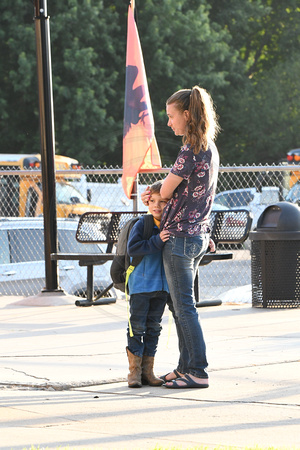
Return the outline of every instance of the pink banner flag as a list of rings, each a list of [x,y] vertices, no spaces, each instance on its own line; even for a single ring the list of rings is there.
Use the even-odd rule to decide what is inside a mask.
[[[123,149],[123,167],[122,186],[127,197],[131,198],[132,189],[137,173],[151,170],[161,168],[161,160],[154,132],[154,122],[147,81],[142,52],[137,28],[132,5],[129,5],[128,14],[127,44],[126,65],[125,101],[124,112]]]

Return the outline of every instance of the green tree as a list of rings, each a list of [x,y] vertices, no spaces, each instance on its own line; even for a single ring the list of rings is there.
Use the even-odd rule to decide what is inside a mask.
[[[114,7],[104,6],[103,2],[69,0],[65,2],[53,1],[48,6],[48,12],[51,17],[50,24],[53,81],[55,130],[57,152],[78,158],[86,164],[98,164],[109,159],[110,153],[116,149],[117,137],[123,130],[118,118],[114,118],[114,106],[117,111],[120,92],[116,90],[119,67],[123,67],[124,62],[122,57],[124,45],[120,45],[118,20],[115,18],[119,15]],[[1,120],[0,131],[2,152],[24,153],[40,152],[36,64],[35,31],[32,19],[34,10],[29,2],[19,0],[12,5],[10,1],[2,0],[0,10],[1,31],[0,46],[1,55],[0,72],[0,108]]]
[[[288,150],[299,147],[300,88],[299,72],[300,68],[300,59],[292,56],[289,60],[277,64],[272,70],[268,71],[268,77],[261,80],[256,84],[249,84],[243,97],[235,98],[233,102],[237,105],[237,110],[228,132],[235,143],[235,153],[234,160],[235,164],[244,163],[276,163],[285,158]],[[232,160],[232,149],[228,148],[228,153],[223,154],[225,160]]]
[[[223,163],[273,162],[291,146],[299,146],[299,91],[298,78],[300,11],[297,0],[246,0],[242,2],[214,0],[137,0],[138,24],[156,127],[156,134],[163,162],[168,165],[174,161],[180,142],[166,126],[165,101],[175,90],[199,84],[211,92],[219,113],[222,132],[217,142]],[[56,147],[57,152],[77,158],[85,165],[122,164],[122,145],[127,18],[128,1],[114,3],[109,0],[53,0],[47,4],[50,20]],[[39,152],[40,146],[36,65],[35,32],[33,18],[33,4],[25,0],[2,0],[0,7],[0,125],[1,153],[28,153]]]
[[[243,75],[240,79],[240,83],[231,83],[226,100],[220,107],[221,124],[223,129],[219,142],[222,163],[270,163],[277,162],[284,158],[288,149],[298,147],[300,139],[299,130],[299,114],[300,102],[299,87],[297,71],[299,67],[298,62],[300,58],[299,44],[300,34],[300,12],[299,3],[295,0],[288,0],[284,2],[277,0],[250,0],[237,4],[232,0],[225,3],[218,0],[211,0],[211,19],[219,24],[223,29],[227,29],[232,37],[231,45],[239,52],[239,59],[243,67]]]
[[[119,73],[119,68],[123,68],[124,62],[121,56],[118,21],[116,9],[112,7],[104,7],[103,2],[69,0],[66,8],[66,2],[56,2],[52,5],[51,34],[53,57],[54,95],[57,136],[58,146],[60,153],[75,156],[86,164],[93,165],[109,161],[110,153],[116,150],[117,138],[122,132],[122,124],[115,114],[114,106],[119,100],[120,93],[116,90]]]
[[[230,81],[230,74],[235,71],[238,53],[230,47],[230,35],[217,24],[211,23],[209,16],[209,7],[206,1],[175,0],[166,2],[150,0],[139,2],[138,24],[148,78],[150,94],[154,109],[157,139],[164,163],[169,164],[174,162],[180,143],[173,133],[166,125],[165,103],[168,97],[176,90],[182,88],[191,88],[194,84],[198,84],[210,91],[217,106],[224,100]]]
[[[35,34],[32,20],[33,10],[28,3],[25,9],[23,0],[16,0],[13,4],[7,0],[2,0],[0,8],[0,53],[1,57],[0,64],[0,127],[1,153],[38,152],[40,146],[38,108],[38,101],[36,73]]]
[[[49,5],[53,78],[55,126],[57,152],[75,157],[90,165],[106,162],[122,164],[122,139],[125,75],[126,29],[128,2],[112,6],[110,1],[70,0],[63,2],[53,0]],[[155,118],[158,141],[160,145],[163,161],[169,163],[174,161],[174,144],[176,151],[179,145],[166,126],[165,109],[165,100],[174,90],[200,83],[221,98],[223,88],[229,83],[227,79],[236,51],[232,53],[228,42],[229,34],[217,25],[210,26],[208,6],[205,1],[197,2],[171,0],[167,2],[146,0],[142,2],[136,2],[138,10],[138,23]],[[25,0],[17,0],[18,8],[13,8],[7,0],[3,0],[0,8],[1,34],[1,55],[9,54],[10,58],[4,66],[1,58],[0,103],[2,121],[0,131],[3,152],[39,152],[37,83],[36,78],[35,34],[32,19],[33,12]]]
[[[222,0],[210,0],[211,11],[210,16],[213,21],[218,23],[223,29],[227,29],[232,37],[231,45],[238,50],[241,59],[245,65],[246,74],[251,78],[258,76],[271,69],[280,61],[288,60],[295,52],[299,51],[300,37],[299,33],[300,19],[300,6],[298,0],[248,0],[238,3],[234,0],[227,0],[225,4]]]

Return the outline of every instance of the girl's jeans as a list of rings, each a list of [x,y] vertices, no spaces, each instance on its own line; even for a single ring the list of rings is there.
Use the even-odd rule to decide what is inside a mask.
[[[209,246],[209,234],[201,234],[200,236],[188,237],[182,237],[170,236],[163,249],[163,257],[164,267],[170,292],[170,297],[168,300],[168,305],[173,314],[178,336],[178,342],[180,355],[177,370],[182,373],[188,373],[200,378],[208,378],[206,371],[207,364],[206,353],[206,348],[202,331],[199,321],[198,314],[195,304],[194,293],[194,282],[200,261]]]
[[[155,292],[132,294],[130,297],[130,322],[134,336],[130,338],[129,329],[127,329],[127,336],[128,348],[130,352],[139,357],[146,356],[155,356],[157,349],[159,336],[162,328],[161,325],[162,318],[168,297],[168,293],[164,291],[159,291]]]

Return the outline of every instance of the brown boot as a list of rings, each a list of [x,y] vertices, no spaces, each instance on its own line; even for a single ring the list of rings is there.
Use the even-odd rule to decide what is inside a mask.
[[[127,356],[128,356],[129,366],[128,382],[128,386],[131,388],[138,388],[142,387],[141,377],[142,371],[142,358],[131,353],[127,346],[126,348]]]
[[[162,385],[164,381],[160,378],[156,377],[153,371],[154,363],[154,357],[150,356],[146,356],[144,355],[142,359],[142,383],[145,385],[156,386],[160,386]]]

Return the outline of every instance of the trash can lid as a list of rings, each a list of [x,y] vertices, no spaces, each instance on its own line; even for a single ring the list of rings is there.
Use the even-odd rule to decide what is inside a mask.
[[[257,231],[267,229],[270,231],[300,231],[300,208],[296,205],[289,202],[282,201],[267,207],[260,216],[257,223]]]

